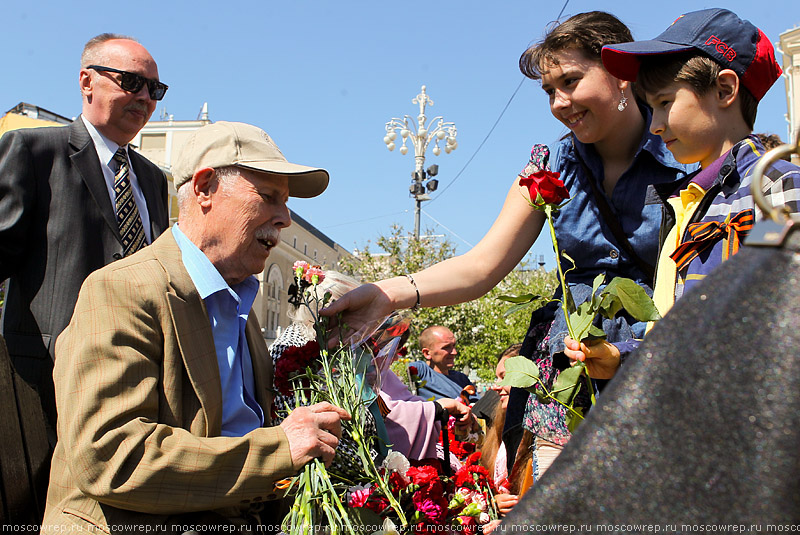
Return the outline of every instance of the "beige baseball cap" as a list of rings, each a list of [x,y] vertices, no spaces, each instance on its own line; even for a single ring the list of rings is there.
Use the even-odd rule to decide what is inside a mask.
[[[206,167],[217,168],[228,166],[235,166],[258,171],[285,175],[289,177],[289,196],[307,198],[319,195],[326,189],[329,182],[329,173],[324,169],[305,166],[288,162],[277,146],[265,131],[255,126],[238,122],[219,121],[204,126],[194,132],[181,151],[172,167],[172,173],[176,189],[191,179],[195,171]]]

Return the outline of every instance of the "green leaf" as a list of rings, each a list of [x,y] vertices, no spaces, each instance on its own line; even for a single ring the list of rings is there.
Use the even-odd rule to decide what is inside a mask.
[[[605,289],[602,294],[602,298],[598,308],[600,313],[605,317],[612,320],[619,312],[622,308],[622,302],[619,297],[613,294],[605,292]]]
[[[523,294],[518,296],[514,296],[506,295],[497,296],[496,299],[507,302],[516,303],[527,303],[535,300],[541,297],[540,296],[528,293],[529,294]]]
[[[533,392],[536,396],[539,402],[546,405],[552,403],[552,399],[545,393],[541,390],[537,388],[534,388],[532,394]]]
[[[583,371],[583,366],[579,365],[575,365],[561,372],[555,382],[552,393],[555,398],[567,405],[571,405],[572,400],[577,393],[580,387],[580,381]]]
[[[647,294],[642,287],[630,279],[618,277],[615,277],[604,290],[610,294],[615,295],[622,301],[622,306],[631,316],[640,321],[654,321],[660,319],[661,317],[652,300]]]
[[[564,290],[564,298],[566,302],[568,312],[571,314],[577,310],[572,294],[567,286]]]
[[[602,273],[598,275],[597,275],[593,282],[592,293],[595,294],[597,293],[603,283],[605,279],[605,275],[606,274]]]
[[[591,325],[589,331],[586,336],[583,340],[589,340],[606,339],[606,333],[600,328],[594,325]]]
[[[592,324],[595,314],[591,307],[591,303],[587,301],[579,306],[576,312],[570,314],[570,323],[573,329],[575,335],[578,341],[582,341],[588,332]]]
[[[506,370],[504,378],[499,384],[503,386],[511,386],[526,389],[530,388],[535,385],[539,376],[539,370],[536,364],[525,357],[519,356],[508,358],[505,362],[505,366]]]
[[[539,303],[536,301],[529,301],[531,302],[520,303],[513,305],[503,312],[503,317],[506,317],[521,311],[523,311],[538,305]]]
[[[574,410],[581,415],[579,416],[571,412],[572,411],[567,411],[566,420],[567,427],[570,433],[574,433],[580,423],[583,422],[584,410],[580,407],[573,407],[573,411]]]
[[[605,279],[605,275],[606,274],[602,273],[597,275],[593,282],[592,289],[592,297],[591,299],[593,308],[597,308],[599,296],[598,295],[598,291],[602,285]]]

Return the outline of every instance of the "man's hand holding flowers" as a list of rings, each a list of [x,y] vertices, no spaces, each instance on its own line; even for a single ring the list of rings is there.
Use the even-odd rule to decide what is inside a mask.
[[[341,420],[350,420],[351,416],[343,409],[326,402],[322,402],[311,406],[295,408],[280,425],[286,435],[289,442],[293,466],[298,470],[314,459],[321,458],[328,467],[332,462],[341,436]]]

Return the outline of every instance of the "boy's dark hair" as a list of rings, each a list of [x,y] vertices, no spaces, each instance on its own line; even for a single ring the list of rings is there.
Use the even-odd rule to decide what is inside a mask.
[[[533,80],[540,80],[543,66],[547,64],[558,64],[555,53],[568,49],[574,49],[582,51],[587,57],[601,61],[601,50],[604,45],[632,41],[633,37],[629,29],[621,21],[611,14],[600,11],[593,11],[575,15],[560,24],[556,24],[546,34],[543,40],[536,44],[529,47],[521,56],[519,60],[519,66],[522,73],[527,77]]]
[[[724,68],[713,59],[701,53],[687,52],[689,53],[657,55],[643,58],[639,72],[635,89],[637,96],[643,100],[645,92],[654,93],[664,87],[676,82],[686,82],[698,96],[704,96],[715,86],[718,75]],[[740,83],[738,97],[743,118],[749,129],[753,130],[756,117],[758,101],[746,87]]]

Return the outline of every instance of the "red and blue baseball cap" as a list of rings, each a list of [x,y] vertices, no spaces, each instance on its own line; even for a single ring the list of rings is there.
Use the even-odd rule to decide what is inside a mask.
[[[672,25],[653,40],[639,41],[604,46],[601,55],[604,66],[612,75],[623,80],[636,81],[642,60],[648,56],[671,54],[697,50],[713,59],[722,66],[736,72],[742,83],[758,101],[783,73],[775,58],[773,45],[764,33],[747,20],[743,20],[728,9],[714,8],[687,13],[678,18]]]

